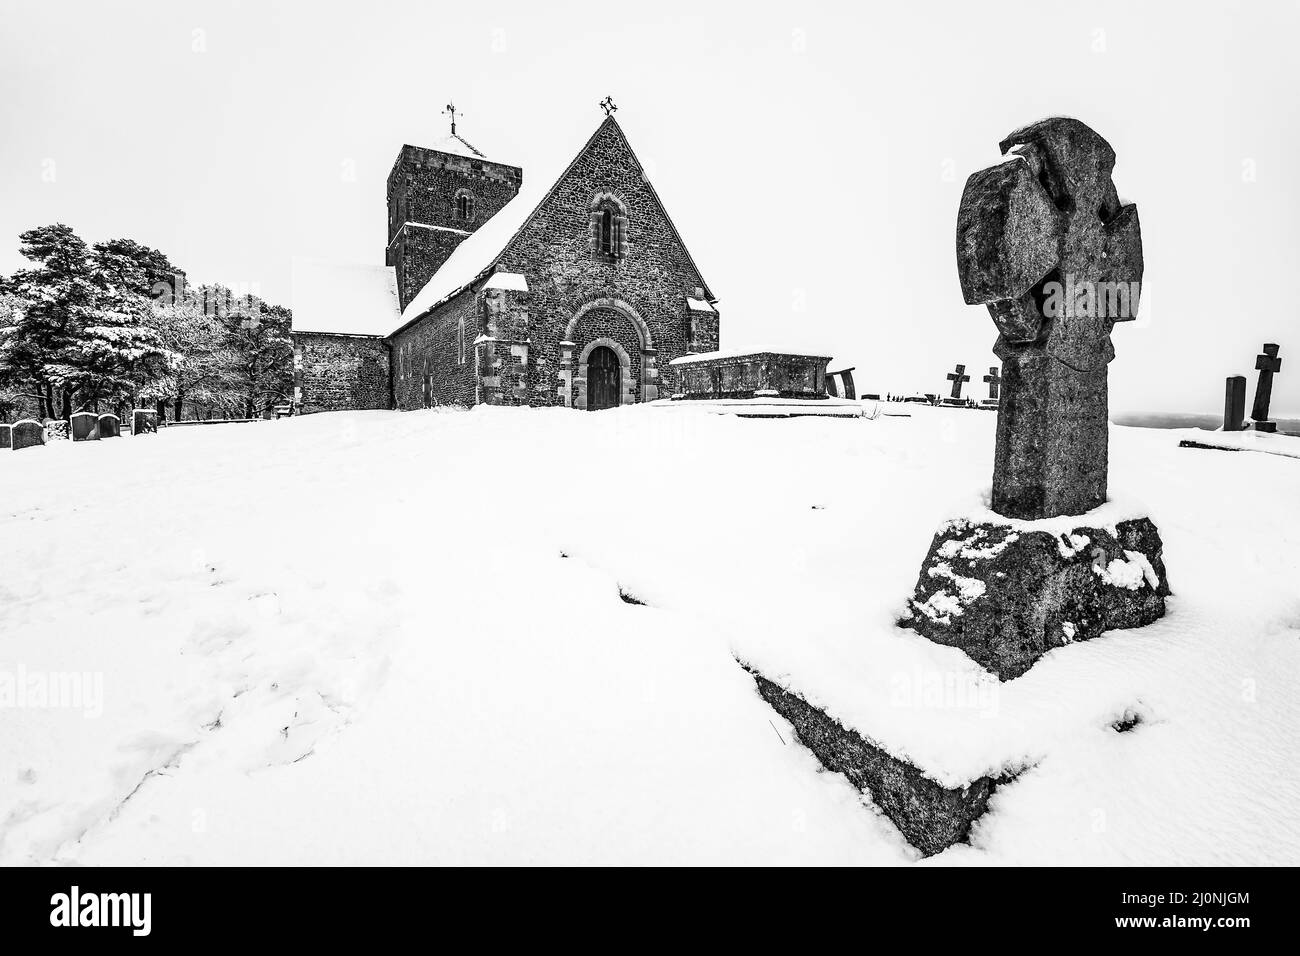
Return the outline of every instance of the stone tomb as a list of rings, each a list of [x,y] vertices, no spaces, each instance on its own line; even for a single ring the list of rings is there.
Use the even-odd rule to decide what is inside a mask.
[[[107,438],[120,437],[120,429],[118,416],[111,414],[103,414],[98,417],[98,431],[100,439]]]
[[[98,440],[100,436],[98,425],[98,416],[91,412],[82,412],[71,415],[70,422],[71,437],[74,442]]]
[[[132,423],[132,435],[157,434],[158,427],[157,411],[148,409],[134,409]]]
[[[17,422],[11,427],[12,449],[18,450],[46,444],[45,426],[39,421],[29,419]]]
[[[672,397],[676,400],[698,400],[774,398],[820,400],[827,399],[826,369],[831,357],[779,352],[756,352],[740,354],[715,353],[692,354],[669,363],[676,375],[676,389]]]

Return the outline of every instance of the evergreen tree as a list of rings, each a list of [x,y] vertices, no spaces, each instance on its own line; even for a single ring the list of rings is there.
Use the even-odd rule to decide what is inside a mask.
[[[90,254],[84,242],[65,224],[55,224],[26,231],[20,235],[20,253],[38,266],[16,272],[5,286],[23,302],[15,322],[7,331],[0,360],[0,386],[22,385],[32,389],[39,398],[41,416],[66,418],[71,415],[73,397],[84,380],[70,353],[93,310],[97,293]]]

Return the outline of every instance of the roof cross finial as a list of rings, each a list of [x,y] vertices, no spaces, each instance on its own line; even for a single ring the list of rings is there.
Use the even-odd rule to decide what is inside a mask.
[[[599,104],[601,108],[605,111],[606,116],[608,116],[618,109],[610,95],[607,95]]]
[[[464,116],[455,110],[454,103],[449,102],[442,112],[450,116],[451,135],[456,135],[456,120],[457,116]]]

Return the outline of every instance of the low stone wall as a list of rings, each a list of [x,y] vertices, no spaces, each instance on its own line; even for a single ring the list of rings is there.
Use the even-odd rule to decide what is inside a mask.
[[[675,376],[676,388],[672,398],[678,400],[771,398],[775,397],[817,400],[827,398],[826,369],[831,357],[775,352],[755,352],[728,356],[709,353],[678,358],[670,363]]]
[[[760,695],[793,726],[798,737],[828,770],[843,774],[858,790],[866,792],[912,846],[928,857],[966,839],[973,823],[983,815],[996,786],[1004,781],[982,776],[961,789],[947,789],[924,775],[920,770],[838,723],[829,715],[740,662],[755,679]]]

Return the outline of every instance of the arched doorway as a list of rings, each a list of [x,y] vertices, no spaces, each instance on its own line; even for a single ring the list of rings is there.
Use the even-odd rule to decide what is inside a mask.
[[[598,346],[590,352],[587,361],[587,406],[589,410],[598,410],[616,407],[620,404],[621,368],[618,357],[612,349],[606,346]]]

